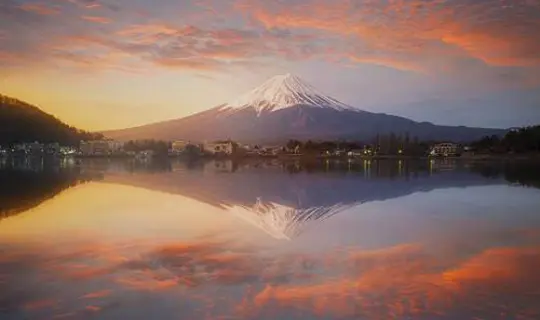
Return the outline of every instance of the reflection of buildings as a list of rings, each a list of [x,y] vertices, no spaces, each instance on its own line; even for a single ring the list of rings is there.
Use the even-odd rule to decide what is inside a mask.
[[[445,159],[435,160],[431,160],[430,163],[430,169],[433,171],[450,171],[455,170],[458,164],[456,160],[455,159],[451,159],[443,158]]]
[[[219,173],[217,172],[226,173],[232,173],[235,169],[234,163],[231,161],[211,161],[204,163],[203,168],[204,172],[211,173]]]

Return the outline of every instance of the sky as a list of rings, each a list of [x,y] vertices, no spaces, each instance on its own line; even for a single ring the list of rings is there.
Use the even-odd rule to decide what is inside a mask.
[[[0,0],[0,92],[37,105],[68,123],[90,131],[130,127],[185,116],[211,108],[228,101],[277,74],[294,73],[323,92],[360,109],[406,116],[415,120],[446,124],[506,128],[540,123],[540,0],[275,0]]]

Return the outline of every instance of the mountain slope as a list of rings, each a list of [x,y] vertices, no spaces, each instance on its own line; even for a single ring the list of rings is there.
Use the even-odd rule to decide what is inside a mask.
[[[2,95],[0,95],[0,145],[9,145],[14,143],[39,141],[42,142],[58,142],[64,145],[74,145],[78,144],[80,140],[90,139],[101,136],[100,134],[94,134],[82,131],[68,125],[51,115],[42,111],[37,107],[17,99]]]
[[[290,139],[336,139],[340,138],[363,139],[372,139],[376,134],[408,133],[421,139],[465,141],[475,140],[486,135],[503,135],[505,130],[443,126],[437,126],[430,123],[420,123],[402,117],[368,112],[351,107],[333,98],[323,95],[310,85],[294,75],[287,74],[273,77],[260,86],[232,101],[206,111],[184,118],[128,129],[105,132],[106,136],[122,140],[150,138],[167,140],[184,139],[198,141],[228,138],[244,142],[275,142]]]

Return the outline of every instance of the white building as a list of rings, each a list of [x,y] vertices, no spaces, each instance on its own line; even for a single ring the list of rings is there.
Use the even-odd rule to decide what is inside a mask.
[[[76,149],[72,147],[69,147],[63,146],[61,147],[60,148],[60,154],[63,155],[72,155],[76,154]]]
[[[109,145],[109,149],[111,153],[120,153],[124,151],[124,142],[120,141],[111,140],[107,140]]]
[[[49,155],[56,155],[60,154],[60,144],[58,143],[50,143],[44,146],[44,152]]]
[[[176,141],[172,142],[171,148],[170,151],[171,154],[179,154],[185,151],[187,146],[191,144],[190,143],[189,141],[178,140],[180,141]]]
[[[435,145],[431,148],[430,155],[433,156],[454,156],[460,154],[460,147],[458,144],[452,143],[441,143]]]
[[[38,142],[34,142],[32,143],[24,143],[18,144],[14,146],[14,151],[26,154],[39,154],[43,152],[44,150],[44,145]]]
[[[119,141],[109,140],[95,140],[91,141],[80,141],[80,150],[82,154],[87,156],[94,155],[108,155],[123,152],[124,147],[124,143]]]
[[[216,141],[218,142],[205,143],[203,144],[203,148],[204,152],[211,154],[222,154],[231,155],[234,151],[234,145],[232,141]]]

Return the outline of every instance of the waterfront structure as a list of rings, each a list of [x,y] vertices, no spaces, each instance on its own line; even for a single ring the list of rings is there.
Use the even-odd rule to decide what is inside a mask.
[[[275,156],[282,152],[283,151],[283,147],[279,146],[255,146],[252,150],[247,150],[248,154],[266,156]]]
[[[124,150],[124,143],[120,141],[110,140],[94,140],[90,141],[81,141],[79,148],[81,154],[87,156],[99,156],[115,154],[121,154]]]
[[[48,155],[56,155],[60,154],[61,149],[60,144],[56,142],[57,143],[50,143],[45,145],[44,148],[44,153]]]
[[[115,154],[123,153],[124,149],[124,142],[120,141],[112,140],[107,140],[109,147],[109,149],[110,153]]]
[[[23,143],[17,144],[13,147],[14,152],[26,155],[33,155],[42,154],[44,150],[44,145],[41,143],[37,142],[34,142],[30,143]]]
[[[455,156],[461,154],[461,149],[459,145],[454,143],[440,143],[433,146],[432,147],[430,153],[431,156]]]
[[[175,155],[182,154],[191,143],[188,141],[179,140],[177,141],[173,141],[171,145],[170,154]]]
[[[110,146],[108,141],[104,140],[95,140],[91,141],[81,141],[80,146],[80,150],[81,154],[86,156],[101,155],[108,155],[110,152]]]
[[[350,157],[355,157],[365,155],[367,155],[367,150],[365,149],[353,149],[349,151],[348,150],[347,155]]]
[[[71,147],[62,146],[61,148],[60,146],[60,154],[66,156],[71,155],[75,155],[77,151],[75,148]]]
[[[232,141],[215,141],[217,142],[204,143],[203,146],[203,151],[210,154],[220,154],[231,155],[234,151],[234,145]]]

